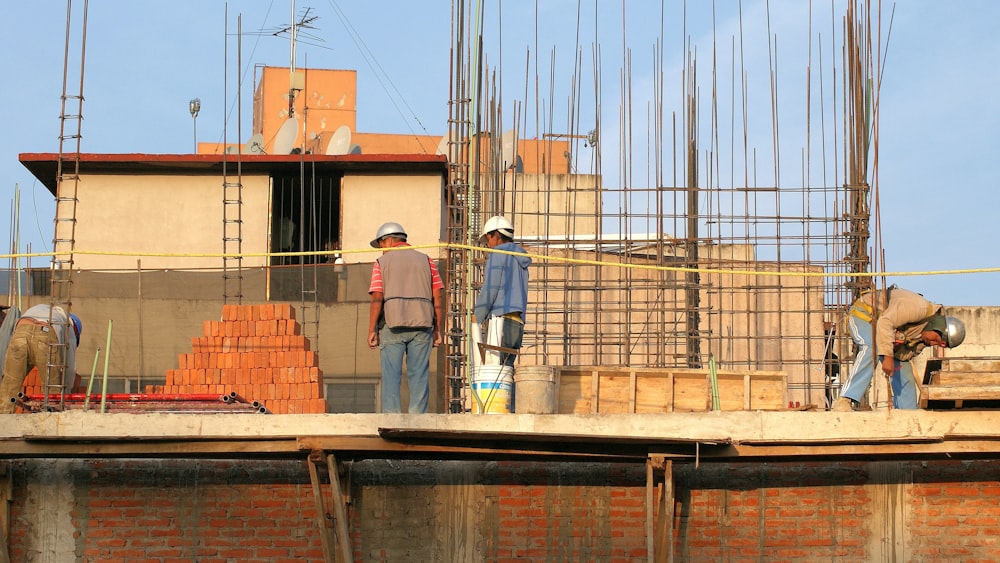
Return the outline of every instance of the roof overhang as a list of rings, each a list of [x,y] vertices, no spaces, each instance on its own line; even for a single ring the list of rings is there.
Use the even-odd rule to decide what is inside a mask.
[[[310,173],[335,174],[348,172],[361,173],[396,173],[447,174],[447,158],[442,155],[398,154],[325,155],[313,154],[268,155],[137,154],[79,154],[79,174],[107,174],[222,175],[225,167],[226,175],[247,174],[298,174],[304,163]],[[18,159],[52,194],[56,194],[59,155],[52,153],[21,153]],[[75,161],[75,155],[64,157],[64,166]]]

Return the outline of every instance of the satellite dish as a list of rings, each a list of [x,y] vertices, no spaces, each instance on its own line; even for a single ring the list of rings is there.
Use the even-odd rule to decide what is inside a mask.
[[[515,131],[511,129],[504,132],[501,136],[501,155],[504,169],[513,168],[516,164],[516,144]]]
[[[245,148],[245,153],[252,154],[264,154],[264,143],[263,134],[257,133],[252,136],[247,142]]]
[[[346,125],[342,125],[335,130],[327,147],[326,152],[327,155],[343,155],[347,154],[351,147],[351,133],[350,128]]]
[[[525,173],[524,172],[524,166],[522,158],[520,155],[516,156],[515,172],[521,174]]]
[[[362,154],[362,150],[359,144],[352,144],[351,146],[348,154],[356,155],[361,154]]]
[[[298,125],[296,117],[290,117],[282,124],[275,136],[273,147],[273,153],[282,155],[286,154],[290,154],[294,146],[298,131]]]
[[[448,155],[449,145],[449,136],[445,134],[441,139],[438,144],[436,152],[436,155]]]

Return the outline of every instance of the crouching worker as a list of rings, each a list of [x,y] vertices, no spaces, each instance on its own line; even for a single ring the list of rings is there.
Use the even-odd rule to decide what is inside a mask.
[[[875,358],[882,372],[890,379],[893,407],[899,409],[918,409],[918,391],[911,360],[929,346],[955,348],[963,342],[966,332],[964,323],[955,317],[945,316],[942,306],[929,301],[919,294],[894,286],[882,291],[870,291],[861,295],[850,308],[847,319],[847,327],[858,349],[854,362],[841,390],[840,396],[833,404],[830,410],[843,412],[855,410],[868,390],[873,376]],[[874,334],[872,320],[876,312]]]
[[[65,389],[69,389],[77,375],[75,357],[83,324],[75,314],[67,315],[61,307],[51,307],[47,304],[38,304],[27,309],[17,322],[7,348],[0,385],[0,414],[10,414],[15,412],[16,406],[12,400],[21,390],[25,379],[32,367],[37,368],[40,381],[45,394],[49,385],[63,384]],[[50,364],[64,366],[64,372],[59,374],[49,368]],[[65,353],[65,358],[54,357],[50,359],[50,353]],[[61,381],[51,381],[50,377],[62,377]]]

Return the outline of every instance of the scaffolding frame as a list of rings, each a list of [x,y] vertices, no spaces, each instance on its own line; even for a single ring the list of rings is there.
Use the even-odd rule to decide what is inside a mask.
[[[689,37],[684,37],[679,95],[681,111],[667,112],[663,35],[655,42],[653,103],[645,109],[633,107],[632,60],[626,51],[619,69],[619,138],[608,140],[601,130],[601,114],[581,116],[584,91],[600,109],[602,65],[594,62],[592,85],[586,85],[580,46],[574,58],[564,125],[554,124],[556,71],[551,71],[549,92],[530,92],[527,84],[541,84],[538,61],[527,57],[523,98],[515,98],[513,116],[505,116],[503,76],[518,75],[488,64],[479,2],[454,0],[453,19],[448,242],[470,241],[476,226],[493,214],[503,214],[515,224],[516,240],[533,255],[527,323],[519,365],[605,365],[703,368],[712,358],[721,369],[781,370],[787,373],[790,396],[807,403],[826,403],[837,395],[835,373],[852,353],[850,339],[835,327],[858,294],[872,285],[872,214],[877,225],[878,97],[882,62],[881,7],[848,1],[836,47],[836,17],[832,14],[830,40],[812,34],[811,11],[806,94],[806,130],[800,153],[800,180],[790,181],[781,161],[789,142],[779,126],[777,38],[769,39],[770,147],[761,151],[748,140],[748,70],[743,65],[742,13],[739,35],[733,37],[730,68],[720,68],[715,37],[707,74]],[[479,250],[449,252],[453,344],[449,349],[449,381],[460,382],[469,346],[459,344],[468,335],[459,321],[470,308],[481,280]],[[603,145],[616,146],[618,178],[605,180]],[[516,158],[534,163],[531,170],[520,171],[507,153],[505,127],[513,127]],[[577,172],[574,155],[592,151],[590,173]],[[529,144],[518,139],[534,128],[540,141]],[[729,93],[718,88],[725,74],[732,78]],[[646,127],[645,147],[632,129]],[[730,124],[721,122],[727,104]],[[646,163],[645,180],[636,169]]]

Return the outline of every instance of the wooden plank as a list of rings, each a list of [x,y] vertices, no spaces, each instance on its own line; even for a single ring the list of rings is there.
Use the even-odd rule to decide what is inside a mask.
[[[206,457],[242,458],[248,455],[262,454],[277,457],[301,456],[301,452],[294,438],[267,440],[235,438],[231,440],[153,439],[148,440],[136,439],[125,440],[119,437],[88,437],[85,442],[75,437],[64,437],[45,439],[34,437],[23,440],[0,440],[0,455],[8,457],[120,457],[124,456],[147,457],[185,457],[189,458]]]
[[[636,393],[635,408],[631,412],[644,414],[651,413],[666,413],[672,411],[672,393],[671,384],[673,380],[669,371],[664,374],[653,374],[639,370],[635,370],[636,378]]]
[[[595,414],[599,413],[601,408],[601,376],[596,369],[591,372],[590,389],[590,413]]]
[[[764,375],[753,373],[750,380],[751,389],[750,394],[750,405],[749,410],[784,410],[787,406],[787,378],[785,374],[772,374]]]
[[[981,358],[941,358],[942,366],[942,371],[958,371],[987,372],[1000,373],[1000,359],[993,357],[983,357]]]
[[[704,412],[710,409],[711,402],[710,383],[707,371],[701,372],[677,372],[673,380],[674,388],[673,393],[674,399],[673,408],[675,412]]]
[[[667,378],[663,392],[663,394],[666,400],[667,412],[674,412],[674,372],[667,372]]]
[[[744,383],[744,395],[743,410],[751,410],[752,407],[751,402],[752,393],[751,384],[751,376],[749,373],[744,375],[743,381]]]
[[[925,386],[922,395],[925,395],[928,401],[941,400],[1000,400],[1000,385],[988,385],[984,386],[966,385],[959,385],[943,386],[939,385],[937,386]]]
[[[637,388],[637,374],[635,369],[631,369],[629,372],[629,404],[626,412],[631,413],[637,413],[637,396],[639,392]]]
[[[991,385],[1000,386],[1000,373],[980,372],[952,371],[941,371],[936,373],[932,383],[935,385],[952,386],[957,385]]]
[[[614,414],[692,412],[704,412],[711,409],[711,384],[707,369],[668,368],[588,367],[564,366],[559,368],[558,414]],[[787,387],[785,373],[774,371],[723,370],[717,372],[721,409],[730,411],[745,410],[784,410],[786,405]]]
[[[299,438],[302,449],[320,449],[339,452],[341,459],[521,459],[542,458],[556,460],[588,460],[596,462],[630,461],[646,455],[644,451],[634,450],[625,451],[628,444],[614,440],[589,441],[575,440],[571,437],[561,437],[555,441],[525,440],[515,442],[518,438],[508,434],[485,436],[475,433],[448,433],[439,436],[429,432],[409,433],[405,431],[386,430],[386,435],[397,439],[314,436]],[[675,442],[676,447],[690,449],[693,442]],[[419,443],[407,442],[402,440],[420,441]]]
[[[586,414],[591,413],[592,390],[591,381],[579,372],[563,368],[557,368],[558,390],[558,414]]]
[[[631,414],[630,408],[632,392],[630,386],[631,378],[629,374],[616,372],[610,374],[604,373],[600,374],[599,381],[598,414]]]
[[[716,449],[702,448],[699,458],[701,463],[726,460],[731,461],[737,458],[766,458],[770,457],[791,458],[815,458],[829,460],[842,456],[853,457],[861,456],[867,459],[884,459],[897,460],[927,457],[950,459],[954,456],[969,456],[976,459],[993,459],[1000,458],[1000,441],[989,440],[952,440],[939,442],[847,444],[830,443],[825,445],[802,446],[788,445],[759,445],[742,443]]]

